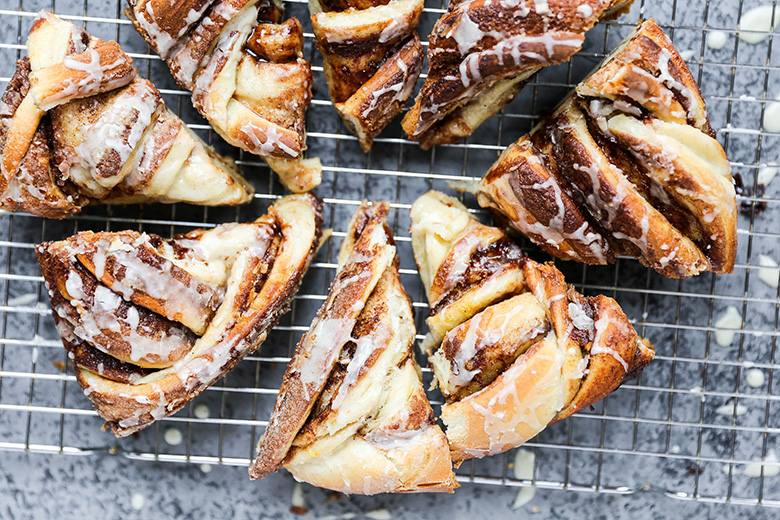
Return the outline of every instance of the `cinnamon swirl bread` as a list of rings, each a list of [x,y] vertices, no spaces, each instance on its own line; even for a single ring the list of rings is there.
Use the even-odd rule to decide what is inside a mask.
[[[300,22],[295,17],[279,24],[284,6],[279,0],[128,0],[130,9],[125,12],[149,44],[167,63],[176,81],[184,88],[191,91],[195,107],[227,142],[264,158],[287,188],[295,192],[309,191],[321,182],[321,167],[319,159],[302,159],[305,148],[305,112],[311,101],[312,75],[310,65],[303,57],[303,34]]]
[[[455,142],[472,134],[476,128],[510,102],[534,74],[546,66],[567,61],[581,48],[585,34],[600,20],[615,18],[629,8],[633,0],[468,0],[450,2],[448,10],[437,22],[430,36],[428,50],[429,68],[427,77],[412,107],[403,120],[403,127],[410,139],[417,141],[425,149],[435,145]]]
[[[348,129],[357,136],[362,149],[368,153],[374,139],[395,116],[399,114],[410,96],[421,70],[424,57],[422,45],[415,30],[423,10],[423,0],[364,0],[358,1],[310,0],[313,29],[318,48],[322,54],[325,76],[333,102]]]
[[[413,346],[415,331],[411,305],[399,279],[398,262],[391,232],[384,221],[389,207],[386,203],[368,205],[364,203],[354,216],[338,257],[339,269],[325,302],[308,331],[298,345],[288,367],[267,429],[258,447],[258,455],[249,472],[252,479],[261,478],[281,467],[288,469],[296,479],[345,493],[370,494],[389,492],[451,491],[457,487],[446,439],[436,422],[421,383],[419,369],[414,359]]]
[[[617,254],[633,256],[665,276],[676,278],[693,276],[705,271],[728,274],[733,270],[737,248],[737,214],[735,193],[728,160],[711,127],[698,86],[670,40],[652,20],[645,21],[532,132],[507,148],[480,183],[478,197],[480,205],[494,210],[499,218],[556,257],[594,264],[613,262]]]
[[[0,207],[9,211],[21,211],[52,218],[60,218],[79,212],[85,205],[98,203],[179,202],[208,205],[235,205],[251,200],[253,189],[240,175],[233,161],[217,154],[188,129],[183,122],[166,107],[158,90],[149,82],[137,76],[130,57],[114,42],[105,42],[50,14],[42,12],[33,23],[27,43],[28,57],[21,60],[0,101]]]
[[[523,255],[518,246],[498,229],[480,224],[457,200],[433,191],[417,199],[411,210],[413,251],[432,310],[427,322],[430,330],[424,343],[435,378],[446,400],[441,416],[455,461],[499,453],[523,444],[549,425],[591,405],[618,388],[626,380],[637,376],[655,355],[652,346],[639,337],[616,301],[604,296],[584,297],[565,281],[562,273],[551,264],[540,264]]]
[[[176,411],[223,376],[240,360],[257,349],[289,305],[321,241],[321,203],[312,194],[285,196],[269,208],[268,214],[251,223],[222,225],[209,230],[196,230],[168,241],[154,235],[132,231],[95,233],[86,231],[62,241],[42,243],[36,250],[52,305],[54,319],[64,345],[75,366],[77,380],[99,415],[118,437],[125,437]]]

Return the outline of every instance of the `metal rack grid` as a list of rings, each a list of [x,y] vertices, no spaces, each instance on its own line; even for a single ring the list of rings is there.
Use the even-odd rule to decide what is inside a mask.
[[[130,438],[119,440],[99,431],[100,420],[79,390],[53,325],[32,247],[38,241],[60,239],[82,229],[109,230],[136,228],[166,236],[198,227],[255,218],[283,191],[261,161],[225,146],[190,106],[189,94],[178,89],[163,64],[121,15],[123,4],[82,0],[0,0],[0,86],[4,87],[24,50],[24,41],[36,11],[43,8],[82,25],[100,38],[117,40],[131,54],[140,72],[159,86],[167,102],[196,131],[223,152],[233,154],[259,191],[253,202],[240,208],[201,208],[182,205],[98,206],[63,221],[50,221],[23,214],[0,214],[0,319],[0,449],[79,455],[107,452],[142,460],[247,465],[272,406],[286,361],[322,301],[335,269],[335,255],[351,212],[361,199],[392,200],[391,222],[398,242],[403,281],[414,301],[419,332],[424,332],[425,298],[411,257],[408,210],[413,199],[432,187],[448,191],[446,182],[480,177],[504,147],[522,135],[630,31],[638,17],[654,17],[684,53],[708,104],[711,119],[735,169],[755,194],[759,168],[772,160],[780,134],[765,133],[762,123],[780,67],[771,36],[754,46],[737,39],[740,17],[760,0],[734,2],[637,0],[628,15],[592,29],[583,48],[569,63],[545,69],[503,112],[486,123],[468,141],[424,152],[403,138],[397,121],[377,140],[370,154],[364,155],[339,120],[326,93],[320,57],[313,47],[305,0],[287,1],[288,13],[304,23],[307,55],[312,63],[318,89],[308,116],[309,153],[323,158],[324,181],[316,191],[326,201],[325,223],[334,229],[333,239],[320,252],[290,310],[259,351],[176,415],[161,421]],[[639,380],[622,388],[588,411],[550,427],[526,446],[537,454],[533,481],[513,479],[510,453],[464,464],[457,472],[461,482],[627,494],[650,488],[680,499],[780,506],[780,485],[767,465],[759,478],[744,476],[745,466],[780,451],[780,420],[775,419],[780,397],[774,377],[780,299],[777,290],[759,281],[755,272],[759,254],[780,258],[777,218],[780,214],[780,180],[760,195],[740,195],[739,254],[734,274],[726,276],[703,275],[691,280],[667,280],[631,259],[620,258],[615,266],[595,267],[559,262],[568,280],[585,293],[604,293],[617,298],[639,331],[656,345],[658,357]],[[728,305],[734,305],[744,318],[731,347],[723,348],[714,343],[715,322]],[[443,11],[445,0],[428,0],[419,31],[424,38]],[[717,52],[705,44],[709,32],[726,31],[729,44]],[[173,447],[162,440],[166,428],[182,429],[187,442]],[[745,370],[760,368],[767,378],[758,389],[745,384]],[[211,417],[194,417],[194,404],[207,404]],[[733,399],[733,414],[721,415],[714,410]],[[527,252],[543,257],[534,247],[524,243]],[[473,198],[464,201],[476,209]]]

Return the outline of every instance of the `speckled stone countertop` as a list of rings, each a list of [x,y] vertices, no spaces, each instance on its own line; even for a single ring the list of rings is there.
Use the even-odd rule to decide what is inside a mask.
[[[592,409],[552,426],[527,446],[536,453],[536,495],[518,510],[511,509],[519,488],[463,482],[454,495],[339,496],[302,484],[307,518],[541,518],[580,519],[778,518],[779,510],[672,498],[668,495],[780,501],[780,475],[754,479],[744,473],[748,463],[780,452],[780,387],[774,383],[779,293],[749,273],[761,253],[779,260],[780,178],[767,187],[764,197],[769,202],[762,216],[739,215],[740,247],[735,274],[717,277],[708,274],[686,281],[666,280],[631,260],[619,260],[617,266],[589,268],[569,263],[560,264],[569,281],[616,298],[641,333],[656,345],[658,356],[639,381],[626,386]],[[192,404],[208,404],[214,419],[197,419],[192,406],[130,438],[118,440],[104,431],[73,379],[55,365],[66,360],[46,307],[32,248],[8,246],[63,238],[81,229],[116,230],[145,218],[144,230],[165,235],[192,229],[167,222],[212,223],[253,219],[265,210],[266,200],[259,199],[236,210],[156,205],[86,209],[79,218],[45,222],[25,215],[0,215],[0,329],[0,449],[0,483],[0,518],[289,518],[295,482],[286,471],[252,483],[244,466],[201,465],[197,458],[247,460],[273,404],[273,393],[239,391],[278,385],[284,366],[249,359]],[[740,41],[735,33],[740,15],[771,0],[636,0],[631,12],[607,28],[600,24],[588,34],[583,50],[568,64],[546,69],[506,109],[517,118],[492,118],[468,141],[493,147],[451,147],[431,154],[401,142],[398,122],[390,126],[367,158],[347,136],[327,100],[321,71],[314,75],[319,87],[308,118],[309,150],[328,164],[318,195],[346,200],[387,199],[408,203],[431,187],[447,190],[445,181],[369,173],[403,171],[480,177],[496,157],[496,142],[505,147],[529,129],[535,116],[549,109],[629,32],[639,17],[653,17],[668,32],[702,87],[712,123],[735,169],[747,186],[755,186],[760,166],[779,161],[780,134],[767,133],[762,125],[765,108],[777,109],[780,105],[762,102],[780,95],[780,53],[772,51],[773,38],[752,45]],[[122,11],[115,1],[79,0],[0,0],[0,88],[4,88],[22,49],[33,16],[18,16],[8,11],[46,9],[73,16],[89,15],[86,29],[104,39],[117,39],[133,56],[141,74],[165,91],[165,100],[189,123],[203,124],[160,61],[145,60],[146,45],[129,24],[107,23]],[[287,356],[322,300],[303,297],[262,348],[264,357]],[[744,326],[729,348],[714,344],[713,325],[730,305],[744,317]],[[462,465],[459,476],[510,477],[511,453]],[[398,241],[403,283],[415,302],[424,302],[408,242]],[[321,296],[333,272],[326,268],[311,269],[301,292]],[[281,193],[266,167],[244,166],[260,193]],[[328,203],[325,224],[342,231],[355,206]],[[391,214],[391,225],[399,235],[409,226],[408,215],[401,211]],[[311,33],[304,1],[286,5]],[[179,428],[187,441],[174,447],[163,440],[169,428]],[[756,387],[746,383],[748,368],[762,369],[767,381]],[[440,14],[434,9],[424,13],[419,32],[426,35]],[[745,413],[734,416],[717,411],[736,396]],[[317,263],[332,264],[338,241],[319,252]],[[71,446],[76,455],[24,452],[26,448],[55,450]],[[196,456],[195,463],[155,462],[154,458]],[[316,67],[322,63],[307,37],[306,54]],[[34,295],[35,299],[16,309],[10,299]],[[609,493],[558,489],[562,486],[613,491]],[[440,8],[445,2],[429,0],[426,7]],[[417,312],[418,329],[423,332],[423,312]],[[220,152],[235,153],[215,140]],[[209,139],[205,125],[197,130]]]
[[[287,473],[257,482],[249,482],[244,468],[215,466],[206,474],[196,465],[187,465],[128,461],[114,456],[70,457],[20,453],[0,453],[0,518],[226,518],[243,519],[302,518],[415,519],[419,520],[493,518],[529,518],[571,520],[645,519],[664,520],[719,518],[759,520],[777,518],[777,511],[742,506],[699,503],[675,500],[651,491],[622,496],[553,490],[537,490],[533,500],[521,509],[513,511],[511,507],[517,491],[500,487],[468,484],[453,495],[387,495],[375,497],[345,496],[329,501],[330,493],[307,485],[303,485],[305,503],[309,511],[304,517],[290,514],[293,480]],[[144,496],[144,505],[140,511],[131,506],[132,494]]]

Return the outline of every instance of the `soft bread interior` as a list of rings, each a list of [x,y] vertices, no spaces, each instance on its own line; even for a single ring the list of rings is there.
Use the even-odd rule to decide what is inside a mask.
[[[639,338],[616,302],[603,296],[584,297],[567,285],[561,272],[551,264],[540,264],[528,258],[498,230],[481,225],[455,200],[432,191],[413,204],[412,213],[424,203],[433,211],[442,208],[438,217],[429,218],[431,234],[441,237],[458,212],[470,219],[460,233],[439,245],[445,249],[428,291],[431,295],[442,294],[440,303],[431,302],[431,315],[427,320],[431,331],[422,345],[434,351],[429,360],[434,376],[446,399],[441,412],[455,461],[498,453],[520,445],[537,434],[548,425],[592,404],[616,389],[625,379],[636,376],[653,357],[652,348]],[[520,272],[514,287],[502,281],[491,302],[480,288],[502,273],[513,272],[515,268]],[[461,279],[449,290],[445,290],[456,256],[468,269],[458,270]],[[470,268],[480,265],[491,266],[475,278]],[[497,232],[499,237],[489,242],[479,239]],[[458,249],[460,244],[473,242],[477,247]],[[502,256],[489,256],[499,246],[503,248]],[[423,251],[415,251],[415,259],[426,258]],[[425,247],[426,241],[418,240],[413,247]]]
[[[256,349],[285,310],[312,258],[320,238],[320,203],[311,195],[282,197],[256,224],[229,224],[209,231],[192,233],[178,238],[181,248],[176,256],[188,258],[176,263],[180,268],[207,274],[211,281],[224,281],[224,296],[205,330],[186,355],[167,368],[151,372],[146,371],[125,380],[111,380],[92,370],[93,365],[77,367],[77,379],[101,416],[118,436],[126,436],[165,416],[172,414],[227,372],[243,357]],[[52,284],[61,279],[56,270],[51,271],[52,257],[49,250],[63,243],[43,244],[37,251],[47,281]],[[269,254],[263,254],[263,244],[269,246],[269,237],[275,245],[272,264],[268,263]],[[92,266],[97,274],[103,273],[107,264],[93,256]],[[242,226],[257,226],[253,232],[236,230]],[[193,264],[210,262],[216,264],[195,269]],[[70,342],[66,329],[61,329],[64,342]],[[175,296],[175,284],[171,281],[170,290]],[[165,256],[173,253],[162,246]],[[170,277],[177,276],[169,266]],[[110,247],[123,248],[122,242]],[[249,236],[255,241],[242,242]]]
[[[415,329],[411,306],[400,282],[396,261],[377,263],[379,278],[369,289],[365,300],[354,300],[356,293],[349,285],[333,283],[328,301],[339,301],[357,312],[354,320],[340,325],[341,334],[328,336],[329,344],[315,345],[309,352],[309,358],[319,362],[318,384],[298,397],[308,402],[295,416],[296,426],[289,430],[289,448],[279,442],[275,424],[282,419],[283,403],[294,374],[308,371],[306,367],[288,369],[269,428],[260,444],[258,459],[250,472],[253,478],[261,477],[275,469],[272,465],[277,456],[282,455],[280,463],[298,479],[326,488],[348,493],[374,494],[382,492],[415,491],[450,491],[457,486],[452,471],[446,439],[434,420],[413,355]],[[391,233],[384,222],[388,206],[384,203],[372,207],[365,204],[359,208],[351,222],[338,259],[340,268],[337,280],[345,276],[356,281],[366,277],[357,267],[372,258],[365,245],[368,232],[391,242]],[[327,302],[308,334],[317,331],[323,317],[330,314]],[[304,345],[303,341],[296,350],[291,366],[296,367]],[[281,450],[271,449],[271,443],[280,444]],[[395,248],[386,249],[394,258]],[[294,418],[288,413],[287,424]],[[321,359],[327,348],[327,359]]]

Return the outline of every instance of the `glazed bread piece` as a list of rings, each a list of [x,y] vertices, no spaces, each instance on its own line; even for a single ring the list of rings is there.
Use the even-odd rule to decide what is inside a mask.
[[[305,146],[305,112],[311,101],[312,75],[310,65],[303,57],[303,32],[300,22],[293,17],[279,24],[283,9],[282,2],[274,0],[127,0],[130,8],[125,12],[150,45],[168,65],[175,79],[184,88],[193,92],[192,99],[196,108],[228,143],[263,157],[285,186],[293,192],[305,192],[317,186],[321,180],[321,166],[318,158],[302,159]]]
[[[251,223],[222,225],[208,230],[196,230],[166,241],[158,236],[133,231],[92,233],[82,232],[63,241],[43,243],[35,248],[52,305],[55,322],[65,347],[76,368],[76,379],[110,429],[119,437],[127,436],[177,411],[220,378],[247,355],[255,351],[288,307],[321,241],[321,202],[311,194],[285,196],[269,208],[268,214]]]
[[[21,60],[0,101],[0,208],[9,211],[21,210],[48,218],[61,218],[79,212],[85,205],[98,203],[163,202],[184,202],[206,205],[234,205],[248,202],[254,190],[241,176],[232,160],[218,155],[185,126],[183,122],[166,107],[159,92],[152,84],[136,75],[131,58],[114,42],[105,42],[90,35],[81,29],[46,12],[41,12],[34,22],[27,43],[28,57]]]
[[[593,264],[611,263],[618,254],[633,256],[665,276],[677,278],[694,276],[704,271],[732,273],[737,249],[737,209],[728,159],[711,129],[701,94],[686,65],[664,33],[652,20],[644,21],[558,108],[532,131],[507,148],[481,181],[477,194],[480,205],[492,209],[498,218],[555,257]]]
[[[540,264],[528,258],[497,228],[481,225],[457,200],[433,190],[417,200],[411,210],[413,250],[432,310],[427,322],[430,330],[425,342],[435,379],[446,400],[441,415],[455,462],[500,453],[523,444],[549,425],[599,401],[627,380],[638,376],[654,357],[653,347],[639,337],[615,300],[604,296],[586,297],[578,293],[552,264]]]
[[[395,492],[451,491],[457,487],[446,438],[436,422],[423,388],[413,349],[415,330],[410,302],[400,282],[396,252],[391,232],[385,221],[389,206],[385,203],[364,203],[352,219],[338,258],[339,269],[326,301],[306,334],[299,343],[288,367],[267,429],[258,446],[258,456],[249,471],[252,479],[261,478],[281,467],[288,469],[297,480],[345,493],[368,494]]]
[[[441,144],[453,143],[472,134],[481,124],[508,104],[536,72],[546,66],[567,61],[581,48],[585,33],[601,20],[614,18],[629,9],[633,0],[553,0],[542,2],[531,0],[510,1],[470,0],[450,3],[448,10],[437,22],[430,36],[428,50],[429,68],[428,75],[411,109],[404,118],[402,125],[409,138],[419,142],[424,149]]]
[[[371,147],[373,140],[403,108],[411,94],[422,67],[424,56],[423,48],[415,30],[423,10],[423,0],[376,0],[361,2],[357,5],[331,1],[310,0],[313,29],[317,45],[323,57],[324,72],[333,104],[349,130],[357,136],[361,147],[366,153]]]

